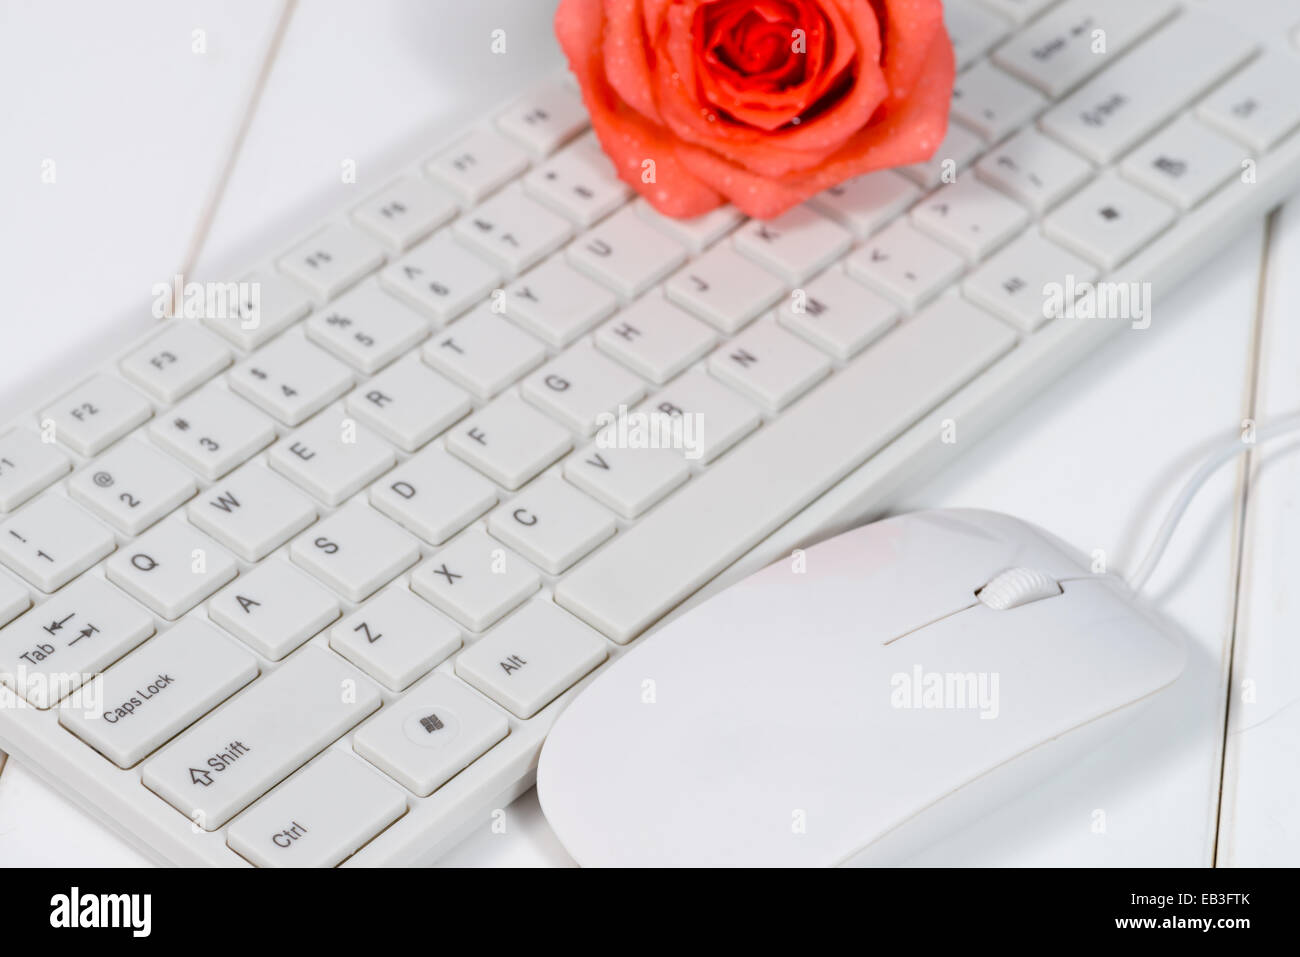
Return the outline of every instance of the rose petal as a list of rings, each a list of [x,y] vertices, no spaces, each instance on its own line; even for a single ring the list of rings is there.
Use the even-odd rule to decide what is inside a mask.
[[[599,45],[603,52],[605,78],[624,102],[654,122],[663,122],[653,98],[651,79],[639,0],[604,0],[604,39]]]

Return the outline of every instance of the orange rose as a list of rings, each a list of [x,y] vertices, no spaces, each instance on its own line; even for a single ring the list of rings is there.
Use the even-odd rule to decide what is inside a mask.
[[[752,217],[771,218],[826,188],[866,172],[930,159],[944,136],[955,67],[939,0],[561,0],[555,21],[558,39],[578,80],[598,138],[622,178],[665,215],[694,217],[728,200]]]

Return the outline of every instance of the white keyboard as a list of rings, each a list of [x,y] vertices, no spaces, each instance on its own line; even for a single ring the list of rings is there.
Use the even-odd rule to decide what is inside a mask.
[[[239,279],[259,284],[260,309],[234,295],[221,315],[174,319],[0,434],[0,746],[157,859],[171,864],[356,866],[428,863],[530,786],[539,749],[555,716],[595,673],[666,617],[758,566],[881,508],[894,488],[948,460],[954,427],[965,446],[1111,334],[1141,335],[1139,319],[1043,318],[1047,283],[1151,283],[1156,297],[1300,185],[1300,60],[1175,0],[946,0],[960,68],[949,135],[931,163],[853,180],[766,224],[724,208],[690,223],[662,219],[614,178],[567,81],[534,92]],[[635,414],[657,412],[681,447],[637,447]]]

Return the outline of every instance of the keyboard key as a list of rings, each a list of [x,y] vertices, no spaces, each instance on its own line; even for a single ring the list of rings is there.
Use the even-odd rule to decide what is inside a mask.
[[[0,436],[0,512],[12,511],[72,469],[70,459],[51,444],[43,442],[26,429],[16,428]]]
[[[1097,268],[1087,261],[1047,240],[1036,231],[1029,231],[998,252],[963,281],[962,289],[966,297],[1011,323],[1022,332],[1031,333],[1047,321],[1045,306],[1048,284],[1059,284],[1062,288],[1095,281],[1099,275]]]
[[[962,258],[936,241],[922,234],[909,222],[900,220],[878,233],[845,260],[845,268],[849,275],[882,293],[909,311],[916,310],[961,275],[964,265]]]
[[[248,562],[257,562],[317,519],[317,509],[308,497],[258,463],[252,463],[212,486],[188,506],[187,516],[193,524]]]
[[[462,642],[460,629],[401,584],[388,587],[333,627],[330,633],[330,647],[391,690],[401,691],[432,669],[461,647]]]
[[[283,559],[274,559],[258,566],[212,598],[206,607],[212,620],[266,658],[277,662],[340,616],[341,608],[337,599]]]
[[[617,176],[610,160],[603,152],[594,134],[580,139],[525,176],[522,181],[523,187],[529,194],[584,228],[591,226],[626,202],[632,192]]]
[[[498,269],[455,242],[449,230],[444,229],[416,247],[403,258],[385,268],[380,275],[380,283],[385,289],[430,318],[439,326],[446,324],[486,297],[498,284],[501,277]]]
[[[469,395],[423,364],[417,356],[410,356],[371,379],[348,396],[345,403],[347,410],[364,424],[407,452],[414,452],[471,411],[471,401]]]
[[[1119,166],[1122,175],[1185,210],[1195,207],[1242,169],[1243,151],[1239,145],[1190,116],[1184,116],[1170,124],[1130,153]]]
[[[528,157],[524,150],[504,137],[489,130],[476,130],[461,138],[456,144],[445,150],[426,165],[425,172],[442,185],[449,188],[460,197],[463,207],[472,206],[524,171],[528,165]]]
[[[586,344],[576,346],[557,357],[523,380],[520,391],[523,397],[576,431],[587,434],[595,433],[603,415],[612,415],[622,406],[630,406],[645,395],[646,387],[638,377]]]
[[[446,435],[446,449],[508,489],[517,489],[559,458],[572,447],[572,440],[568,431],[512,394],[505,394],[476,412]]]
[[[329,750],[284,782],[233,822],[227,832],[227,846],[259,867],[335,867],[407,812],[407,801],[400,791],[355,759],[338,750]]]
[[[523,719],[533,716],[608,657],[607,643],[594,631],[561,609],[546,601],[532,601],[499,627],[462,653],[455,662],[457,675]]]
[[[1300,124],[1300,101],[1292,94],[1300,85],[1300,66],[1294,59],[1275,53],[1266,53],[1226,81],[1206,97],[1197,108],[1199,118],[1257,152],[1269,150]]]
[[[685,247],[693,254],[698,255],[734,230],[744,219],[743,213],[729,205],[720,206],[709,212],[689,219],[678,219],[662,215],[644,199],[637,199],[632,206],[641,218]]]
[[[761,321],[735,337],[710,356],[709,368],[713,375],[747,395],[771,412],[779,412],[831,372],[831,362],[824,354],[801,339],[782,329],[774,321]]]
[[[898,172],[905,176],[924,189],[929,190],[943,182],[954,182],[957,175],[965,169],[984,150],[984,144],[980,137],[957,122],[949,122],[945,136],[931,159],[927,161],[899,168]]]
[[[963,177],[958,182],[941,187],[913,208],[909,217],[915,225],[959,252],[971,263],[980,260],[1020,231],[1028,221],[1028,214],[1022,206],[973,177]]]
[[[332,224],[319,231],[280,259],[278,263],[280,269],[311,291],[318,301],[329,301],[381,266],[386,258],[382,247],[373,239],[354,228],[339,224]]]
[[[347,391],[353,385],[353,375],[345,365],[294,334],[281,337],[235,367],[227,378],[233,391],[290,427],[298,425]]]
[[[157,444],[209,480],[215,480],[247,460],[275,440],[276,434],[272,420],[223,388],[209,387],[180,402],[167,415],[151,423],[150,435]]]
[[[59,710],[59,723],[121,768],[131,768],[179,732],[258,676],[257,659],[201,619],[192,618],[182,621],[108,669],[102,678],[102,709],[89,712],[79,707],[65,707]]]
[[[418,561],[419,551],[415,543],[395,525],[361,502],[350,503],[295,539],[289,548],[292,560],[351,601],[362,601]]]
[[[260,271],[248,275],[240,285],[248,287],[253,295],[228,312],[218,316],[205,316],[203,322],[245,351],[257,348],[295,323],[311,310],[311,300],[307,292],[287,278],[273,273]]]
[[[440,674],[431,676],[400,700],[363,725],[353,737],[354,750],[417,795],[428,796],[507,736],[510,728],[506,717],[451,678]]]
[[[410,589],[471,631],[480,632],[488,628],[538,590],[542,581],[536,570],[523,559],[491,538],[478,527],[469,530],[414,571],[410,578]]]
[[[859,240],[877,231],[902,213],[921,196],[921,190],[908,179],[891,170],[882,170],[854,178],[826,190],[810,199],[809,204],[851,231]]]
[[[30,596],[27,589],[5,576],[0,575],[0,627],[6,624],[28,609],[32,604]]]
[[[1103,175],[1052,212],[1043,220],[1042,227],[1046,236],[1077,252],[1107,271],[1116,268],[1167,228],[1177,216],[1173,206],[1124,181],[1112,172]]]
[[[896,324],[901,312],[896,305],[852,279],[842,270],[830,269],[785,300],[777,313],[777,322],[837,359],[848,360],[877,339]]]
[[[430,448],[400,464],[384,480],[371,486],[368,499],[376,509],[432,545],[441,544],[495,505],[498,498],[496,487],[484,477],[443,450]]]
[[[140,441],[130,440],[114,448],[72,477],[68,483],[69,496],[126,535],[137,535],[194,496],[199,489],[191,474],[164,455]]]
[[[578,272],[557,256],[549,260],[513,283],[507,290],[504,313],[513,322],[552,346],[562,348],[587,332],[619,306],[617,297],[597,283]]]
[[[375,686],[326,650],[311,645],[176,739],[143,766],[142,782],[206,831],[217,829],[380,706],[382,700]]]
[[[732,237],[737,250],[779,276],[791,285],[801,284],[842,256],[852,245],[852,235],[842,227],[807,206],[798,206],[771,220],[763,221],[752,220],[743,225]]]
[[[497,127],[536,156],[547,156],[585,129],[588,121],[587,114],[580,97],[565,85],[557,82],[527,93],[498,116]]]
[[[901,432],[1013,347],[1017,338],[1007,326],[958,299],[946,297],[926,311],[905,322],[715,466],[696,477],[639,523],[623,531],[602,548],[599,561],[583,562],[557,584],[556,601],[616,641],[627,642],[721,571]],[[826,442],[827,423],[834,423],[838,441]]]
[[[1092,168],[1088,162],[1035,130],[1026,129],[995,148],[976,165],[977,176],[1023,203],[1039,215],[1082,185],[1091,176]]]
[[[546,350],[541,344],[494,312],[489,304],[483,304],[455,324],[454,328],[446,330],[427,342],[422,351],[424,361],[450,379],[482,399],[490,399],[546,360]]]
[[[452,228],[457,239],[503,268],[507,275],[514,276],[526,270],[557,249],[571,237],[573,231],[567,220],[525,195],[519,187],[513,186],[505,189],[457,220]]]
[[[114,550],[116,542],[109,531],[66,498],[50,493],[34,501],[21,512],[0,525],[0,561],[36,587],[47,593],[54,592]]]
[[[60,443],[85,456],[95,455],[153,415],[149,402],[128,385],[113,376],[98,375],[77,387],[41,413],[42,429],[52,423],[54,436]]]
[[[352,219],[391,248],[403,252],[453,218],[459,210],[457,200],[451,193],[428,182],[411,177],[401,177],[352,210]]]
[[[971,0],[944,0],[945,23],[952,43],[958,71],[963,70],[1000,41],[1011,30],[1011,24],[999,15]]]
[[[987,141],[996,142],[1028,122],[1047,104],[1047,100],[1034,89],[986,61],[974,66],[957,77],[954,88],[952,108],[953,114]]]
[[[284,438],[269,451],[267,461],[271,468],[283,475],[327,505],[339,505],[360,489],[396,464],[396,456],[391,447],[369,430],[348,419],[326,413]]]
[[[1060,0],[981,0],[985,5],[1008,17],[1017,24],[1022,24],[1035,17]]]
[[[625,518],[634,519],[660,501],[689,478],[690,470],[680,452],[668,447],[632,446],[617,444],[617,430],[612,426],[600,432],[590,445],[567,458],[564,464],[564,476],[573,484]]]
[[[178,518],[162,523],[126,545],[105,564],[105,573],[109,580],[167,620],[175,620],[214,593],[239,573],[235,557]]]
[[[489,515],[487,527],[490,533],[551,574],[559,574],[616,533],[616,522],[610,513],[556,475],[546,475]]]
[[[30,613],[0,631],[0,683],[9,684],[33,706],[44,709],[55,704],[154,633],[154,623],[149,614],[98,576],[87,576],[73,583]],[[20,673],[25,681],[16,680]]]
[[[708,375],[696,372],[688,372],[674,380],[643,403],[636,411],[666,415],[681,422],[677,427],[678,447],[686,458],[709,464],[762,424],[761,415],[754,405]]]
[[[625,300],[634,299],[665,277],[685,261],[686,249],[650,225],[630,207],[618,212],[579,237],[565,249],[570,263],[617,293]]]
[[[232,362],[232,352],[218,339],[187,320],[170,320],[165,331],[121,361],[122,373],[160,402],[173,403],[213,377]]]
[[[594,338],[596,346],[642,376],[658,384],[668,381],[708,352],[719,339],[710,328],[664,298],[653,293],[637,300],[600,328]]]
[[[685,266],[666,282],[664,288],[665,297],[726,334],[734,333],[775,303],[785,294],[785,284],[774,275],[742,256],[730,246],[720,244]]]
[[[428,324],[423,318],[381,290],[376,282],[367,281],[344,295],[304,324],[304,331],[308,338],[360,372],[373,374],[407,352],[429,334]]]

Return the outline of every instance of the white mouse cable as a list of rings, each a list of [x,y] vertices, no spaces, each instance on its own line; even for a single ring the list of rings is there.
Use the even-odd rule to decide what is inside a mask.
[[[1252,441],[1247,441],[1239,434],[1212,451],[1187,481],[1172,505],[1145,556],[1134,572],[1127,577],[1128,584],[1137,592],[1145,585],[1163,556],[1178,525],[1195,495],[1209,478],[1225,463],[1263,443],[1300,430],[1300,413],[1295,413],[1256,428]]]

